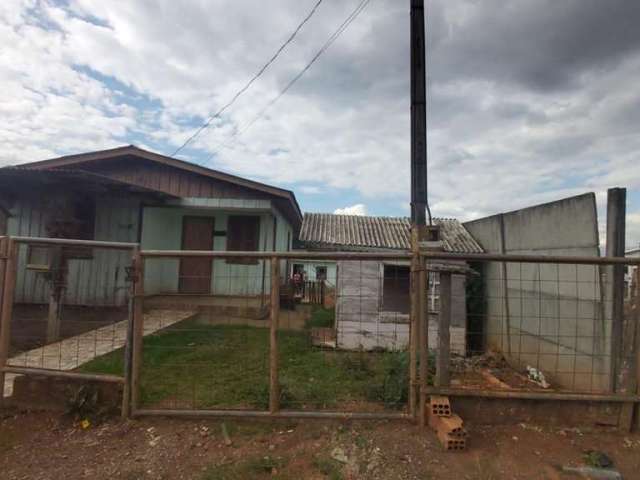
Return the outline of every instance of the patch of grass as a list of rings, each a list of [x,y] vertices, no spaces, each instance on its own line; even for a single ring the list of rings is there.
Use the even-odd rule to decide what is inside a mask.
[[[327,456],[318,456],[313,461],[313,466],[321,473],[330,480],[343,480],[344,476],[342,472],[342,464],[339,462]]]
[[[144,405],[173,404],[201,408],[267,408],[269,395],[269,330],[265,328],[222,325],[209,326],[187,321],[169,331],[145,337],[141,378],[141,399]],[[281,384],[281,403],[283,408],[331,408],[342,403],[375,401],[384,403],[387,407],[401,407],[407,399],[408,360],[406,352],[360,352],[328,351],[313,347],[307,331],[280,331],[278,335],[279,347],[279,377]],[[80,368],[85,372],[122,375],[122,351],[117,351],[91,361]]]
[[[210,466],[199,478],[199,480],[239,480],[261,478],[279,479],[284,480],[286,477],[279,472],[288,463],[286,459],[278,457],[264,456],[266,457],[251,457],[242,462],[218,466]]]
[[[310,318],[307,323],[307,328],[333,328],[335,324],[335,308],[324,308],[319,306],[315,306],[313,310]]]

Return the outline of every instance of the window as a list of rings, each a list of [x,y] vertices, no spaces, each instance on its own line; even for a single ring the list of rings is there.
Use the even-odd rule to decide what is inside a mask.
[[[315,267],[316,273],[316,280],[320,281],[324,281],[327,280],[327,267],[325,266],[317,266]]]
[[[409,288],[410,282],[410,269],[408,266],[396,265],[384,265],[382,307],[383,311],[407,314],[410,312],[410,292]]]
[[[28,255],[26,268],[30,270],[45,271],[49,271],[51,262],[50,253],[50,249],[48,246],[28,245]]]
[[[7,232],[7,227],[8,215],[0,205],[0,235],[4,236]]]
[[[439,288],[440,290],[439,274],[436,272],[429,272],[428,281],[428,293],[429,303],[428,308],[430,312],[438,313],[440,309]]]
[[[229,216],[227,228],[227,251],[259,251],[260,217],[256,216]],[[246,264],[257,264],[259,260],[248,258],[233,258],[227,260],[227,263]]]

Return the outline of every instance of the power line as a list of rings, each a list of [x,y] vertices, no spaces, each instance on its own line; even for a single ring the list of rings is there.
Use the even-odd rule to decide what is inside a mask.
[[[255,123],[263,117],[267,110],[283,97],[287,92],[311,67],[319,58],[337,39],[361,13],[371,0],[361,0],[357,6],[327,40],[314,56],[298,74],[292,78],[280,93],[275,97],[250,121],[241,129],[236,131],[228,140],[229,141],[234,139],[241,135],[254,125]],[[208,157],[205,163],[211,160],[220,150],[220,148],[230,148],[232,144],[224,143]]]
[[[318,0],[309,12],[287,39],[278,49],[273,55],[258,71],[232,98],[229,102],[208,118],[206,122],[202,125],[179,147],[173,152],[171,156],[175,156],[196,138],[199,134],[210,126],[213,120],[219,117],[256,81],[277,58],[283,51],[293,40],[302,28],[310,19],[319,7],[323,0]]]

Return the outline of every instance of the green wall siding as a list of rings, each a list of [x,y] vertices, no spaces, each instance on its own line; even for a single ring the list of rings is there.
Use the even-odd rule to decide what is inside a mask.
[[[288,222],[276,211],[256,211],[256,200],[234,200],[232,205],[226,198],[227,209],[168,207],[146,207],[143,214],[142,249],[180,250],[182,242],[182,222],[184,216],[200,216],[214,218],[216,231],[227,231],[227,220],[230,215],[255,215],[260,217],[259,249],[263,251],[271,251],[273,247],[273,222],[275,217],[277,222],[276,237],[276,251],[286,251],[288,234],[292,234],[292,229]],[[255,265],[241,265],[229,263],[224,259],[214,259],[213,264],[211,293],[218,295],[259,295],[263,292],[268,293],[270,286],[270,274],[268,262],[261,260]],[[145,266],[145,294],[178,293],[179,271],[179,259],[147,259]],[[226,236],[216,236],[213,241],[212,250],[226,251]],[[281,266],[283,278],[286,273],[286,263],[284,260]],[[262,199],[260,207],[268,207]],[[193,199],[188,199],[194,204],[201,204]]]

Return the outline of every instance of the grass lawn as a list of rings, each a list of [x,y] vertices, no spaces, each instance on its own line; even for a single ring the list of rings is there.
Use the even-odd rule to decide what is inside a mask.
[[[194,408],[253,408],[266,409],[268,405],[269,347],[269,329],[243,326],[208,326],[186,321],[164,332],[144,338],[141,399],[145,406],[154,406]],[[364,402],[373,402],[388,408],[402,408],[406,402],[408,378],[408,356],[406,352],[350,352],[322,350],[312,346],[307,331],[280,331],[279,336],[279,375],[281,386],[281,407],[293,409],[316,408],[348,408]],[[116,351],[81,366],[81,372],[123,374],[122,351]]]

